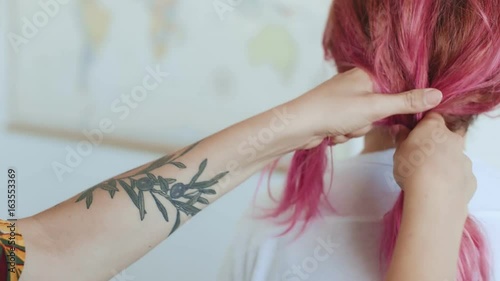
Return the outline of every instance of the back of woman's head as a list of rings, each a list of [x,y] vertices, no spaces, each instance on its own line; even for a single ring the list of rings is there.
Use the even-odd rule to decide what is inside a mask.
[[[470,116],[489,111],[500,102],[500,0],[420,0],[416,1],[394,0],[335,0],[328,21],[323,42],[327,58],[333,58],[340,72],[356,67],[362,68],[371,75],[378,92],[385,93],[393,93],[418,88],[434,87],[443,92],[444,100],[435,110],[446,115],[455,127],[468,124],[460,124],[461,120],[468,121]],[[422,116],[397,116],[386,120],[390,124],[399,123],[413,128]]]
[[[500,0],[334,0],[324,35],[323,43],[327,59],[334,59],[340,73],[355,67],[365,70],[372,78],[376,92],[390,94],[417,88],[437,88],[443,92],[443,102],[434,110],[444,115],[451,130],[466,129],[474,116],[494,109],[500,102]],[[269,216],[274,217],[285,215],[291,229],[298,221],[307,222],[320,214],[319,207],[326,197],[323,179],[326,166],[325,153],[329,143],[326,139],[319,147],[311,150],[297,151],[292,161],[284,193],[277,208]],[[486,243],[477,225],[470,217],[465,227],[459,264],[459,280],[467,281],[488,280],[488,264]],[[402,211],[403,194],[395,206],[384,218],[385,231],[382,243],[382,261],[385,265],[391,259]],[[380,121],[381,125],[401,124],[413,129],[424,114],[394,116]]]

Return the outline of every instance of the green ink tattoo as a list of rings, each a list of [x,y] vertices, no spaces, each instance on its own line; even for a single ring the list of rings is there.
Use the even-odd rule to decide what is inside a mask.
[[[173,178],[166,178],[152,174],[152,171],[166,165],[172,165],[180,169],[186,169],[186,165],[177,160],[195,147],[199,143],[195,143],[189,147],[179,155],[170,155],[160,158],[131,176],[114,178],[101,183],[94,186],[80,194],[76,201],[77,202],[85,200],[87,209],[90,208],[93,202],[93,192],[98,189],[107,191],[113,200],[115,193],[120,191],[119,186],[125,191],[139,211],[141,222],[145,217],[147,213],[145,206],[145,193],[149,193],[153,198],[165,221],[169,222],[169,215],[164,205],[158,198],[162,197],[169,201],[176,209],[176,220],[173,228],[170,234],[174,232],[180,225],[180,216],[181,212],[189,216],[194,216],[201,210],[193,205],[197,203],[208,205],[210,201],[202,196],[208,195],[216,195],[216,190],[209,188],[219,182],[219,180],[229,173],[228,171],[220,173],[209,180],[205,181],[197,181],[202,174],[207,166],[208,160],[204,159],[200,164],[197,172],[188,183],[179,182]]]

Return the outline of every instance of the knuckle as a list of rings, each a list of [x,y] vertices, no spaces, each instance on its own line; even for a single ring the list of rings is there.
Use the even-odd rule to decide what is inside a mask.
[[[465,162],[469,171],[472,171],[473,165],[473,163],[470,158],[466,157]]]
[[[440,129],[441,129],[446,132],[448,131],[444,122],[444,120],[441,116],[431,112],[427,114],[424,117],[421,122],[425,124],[431,125]]]
[[[418,108],[419,105],[418,102],[417,94],[415,90],[411,90],[407,92],[406,92],[404,96],[405,104],[406,107],[413,110]]]
[[[461,148],[463,148],[464,144],[464,141],[462,137],[452,132],[448,132],[449,137],[455,144]]]
[[[429,119],[423,119],[419,124],[421,123],[423,127],[430,128],[434,128],[439,130],[441,129],[441,125],[439,121],[440,120],[438,120],[431,118]]]
[[[420,122],[428,126],[435,125],[433,126],[437,125],[438,125],[438,124],[437,120],[433,119],[424,119]]]
[[[471,176],[468,183],[469,185],[469,190],[471,194],[470,193],[469,197],[472,197],[477,190],[477,179],[474,175],[472,176]]]

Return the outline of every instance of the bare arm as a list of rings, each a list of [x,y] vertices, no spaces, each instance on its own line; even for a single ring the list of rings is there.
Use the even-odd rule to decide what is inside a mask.
[[[222,196],[273,159],[299,146],[295,142],[299,137],[290,134],[291,130],[273,133],[272,140],[264,145],[266,149],[259,150],[248,145],[248,137],[257,137],[260,131],[269,127],[271,122],[278,126],[291,126],[294,121],[290,112],[284,106],[262,114],[216,134],[173,154],[164,157],[101,183],[66,201],[33,217],[20,222],[19,226],[26,239],[28,257],[24,277],[39,275],[49,263],[46,252],[35,252],[37,248],[50,249],[55,260],[64,259],[54,264],[65,264],[65,269],[54,271],[54,276],[46,276],[47,280],[76,280],[75,276],[81,280],[109,280],[118,269],[123,269],[141,257],[171,234],[181,225],[209,204]],[[240,147],[252,149],[252,153],[248,152]],[[60,276],[63,272],[68,274],[65,279]],[[299,144],[307,142],[300,139]],[[278,116],[285,116],[281,121]]]
[[[251,118],[213,135],[172,155],[164,157],[101,183],[78,195],[46,211],[19,222],[19,228],[26,240],[27,258],[21,281],[69,280],[78,281],[90,281],[108,280],[116,273],[127,267],[165,239],[188,219],[232,189],[272,160],[293,150],[314,147],[329,135],[334,142],[342,142],[351,137],[360,136],[367,132],[372,122],[392,114],[421,112],[438,104],[424,103],[424,91],[415,91],[389,97],[372,93],[372,85],[367,75],[357,69],[335,77],[297,99]]]
[[[467,205],[442,207],[442,201],[434,198],[432,193],[426,196],[409,196],[405,202],[402,222],[392,262],[387,281],[397,281],[401,280],[410,281],[452,281],[456,280],[459,249],[467,213]],[[441,202],[430,202],[434,200]]]

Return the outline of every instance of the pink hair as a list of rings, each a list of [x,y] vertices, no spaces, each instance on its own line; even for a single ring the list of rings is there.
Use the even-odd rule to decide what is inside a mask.
[[[500,0],[467,0],[451,1],[429,0],[408,1],[400,0],[335,0],[331,9],[323,40],[326,58],[334,60],[340,73],[358,66],[371,76],[377,92],[386,94],[397,93],[416,88],[437,88],[443,92],[443,101],[435,110],[446,116],[450,128],[467,127],[472,116],[492,110],[500,103]],[[326,167],[325,153],[328,145],[326,141],[314,149],[298,151],[294,155],[283,195],[277,208],[270,213],[270,217],[280,217],[284,214],[290,226],[288,230],[294,227],[299,220],[307,222],[320,215],[319,205],[326,200],[323,178]],[[490,281],[489,258],[487,244],[478,224],[470,216],[465,225],[458,267],[458,281]],[[387,265],[391,259],[401,219],[403,199],[402,193],[393,208],[384,218],[384,233],[381,245],[381,265]],[[377,123],[388,126],[399,123],[413,129],[424,114],[393,116]]]

